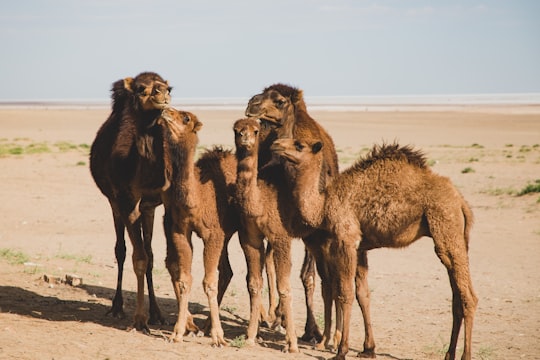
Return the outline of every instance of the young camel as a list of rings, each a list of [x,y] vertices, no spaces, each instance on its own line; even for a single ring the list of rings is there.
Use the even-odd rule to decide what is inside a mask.
[[[164,322],[155,298],[152,278],[153,258],[151,246],[155,208],[161,204],[160,192],[166,183],[163,158],[163,124],[158,122],[162,112],[169,105],[171,86],[156,73],[144,72],[135,77],[116,81],[112,87],[112,113],[98,131],[90,151],[90,170],[96,185],[108,199],[112,210],[116,235],[115,253],[118,266],[117,287],[110,312],[115,317],[124,317],[122,290],[123,269],[126,255],[124,232],[126,228],[133,247],[133,265],[137,280],[137,302],[133,326],[138,330],[148,331],[147,318],[144,308],[144,278],[146,274],[150,305],[149,309],[150,323]]]
[[[369,312],[369,292],[367,284],[367,250],[383,247],[403,248],[423,236],[429,236],[434,240],[436,254],[447,269],[453,296],[452,306],[453,322],[449,347],[445,360],[454,360],[461,325],[464,320],[465,333],[462,360],[470,360],[473,320],[478,300],[473,290],[468,259],[469,232],[472,225],[472,212],[463,197],[448,179],[432,172],[427,165],[423,153],[395,144],[374,147],[370,154],[342,173],[323,191],[319,193],[319,199],[303,209],[307,216],[320,219],[320,227],[327,229],[330,235],[330,244],[323,253],[328,272],[337,276],[337,281],[332,282],[323,278],[323,286],[332,287],[326,291],[332,294],[340,315],[342,336],[335,359],[345,359],[348,349],[350,316],[353,299],[352,284],[356,274],[356,294],[363,313],[366,336],[362,357],[375,357]],[[315,178],[322,167],[322,142],[315,137],[292,139],[277,139],[271,149],[296,169],[294,181],[313,185],[313,191],[320,191]],[[296,198],[297,203],[302,207],[302,199]],[[329,306],[325,298],[325,307]]]
[[[332,138],[308,113],[302,90],[283,84],[278,83],[265,88],[262,93],[256,95],[251,98],[246,109],[246,116],[259,118],[261,125],[259,137],[258,169],[278,163],[278,159],[273,158],[270,147],[274,139],[294,137],[302,128],[307,128],[318,133],[325,144],[324,148],[325,170],[324,182],[330,182],[339,172],[337,155]],[[313,295],[315,287],[315,258],[306,248],[301,274],[301,278],[304,288],[307,314],[304,335],[300,338],[305,341],[321,341],[322,337],[318,328],[313,311]],[[269,296],[270,304],[269,308],[270,322],[279,325],[281,318],[275,295],[275,272],[272,247],[270,242],[267,247],[266,266],[269,288]],[[304,201],[309,202],[309,197],[305,193]],[[311,219],[302,219],[310,224]],[[285,171],[289,171],[289,167],[285,166]]]
[[[276,275],[277,290],[279,294],[279,309],[282,313],[281,317],[286,331],[286,344],[285,351],[298,352],[298,348],[291,302],[290,272],[291,268],[291,242],[293,238],[304,238],[312,235],[313,229],[305,224],[296,208],[290,205],[291,192],[282,165],[276,164],[258,171],[259,123],[255,118],[237,120],[234,125],[236,152],[238,163],[236,187],[236,198],[240,208],[242,225],[239,229],[239,239],[246,258],[248,270],[247,283],[250,296],[250,318],[247,333],[247,343],[254,343],[258,328],[259,310],[261,306],[262,273],[265,256],[264,249],[264,238],[272,248]]]
[[[176,342],[181,342],[189,322],[188,300],[192,284],[191,268],[193,255],[191,237],[193,230],[204,242],[203,257],[205,273],[202,285],[208,298],[210,310],[210,320],[212,343],[216,346],[227,345],[219,317],[219,306],[224,292],[233,276],[227,253],[227,245],[230,238],[239,228],[239,213],[233,201],[233,190],[236,179],[236,157],[229,151],[225,151],[218,148],[208,151],[194,164],[194,160],[198,138],[196,133],[202,125],[194,115],[171,110],[163,115],[167,120],[170,116],[175,123],[180,118],[185,126],[192,126],[192,132],[181,131],[171,131],[166,135],[168,169],[173,171],[167,176],[171,178],[170,185],[164,192],[162,196],[165,209],[164,224],[167,246],[166,265],[170,274],[178,304],[178,316],[171,339]]]

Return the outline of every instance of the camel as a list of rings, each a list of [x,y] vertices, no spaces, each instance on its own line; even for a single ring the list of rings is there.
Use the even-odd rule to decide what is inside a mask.
[[[260,144],[259,146],[258,163],[259,168],[269,167],[278,161],[273,157],[269,147],[275,139],[293,137],[301,128],[307,127],[319,133],[325,144],[324,151],[326,171],[325,182],[330,182],[339,172],[337,155],[333,141],[330,135],[308,114],[302,90],[288,85],[278,83],[265,88],[262,93],[252,96],[245,111],[247,117],[255,117],[259,119],[261,126],[258,136]],[[313,295],[315,287],[315,260],[312,254],[306,249],[300,277],[304,287],[307,312],[305,331],[301,339],[305,341],[321,341],[322,337],[317,325],[313,311]],[[273,253],[271,244],[267,246],[266,267],[268,279],[270,304],[269,308],[270,322],[279,325],[280,320],[279,311],[275,295],[275,270],[273,264]],[[307,224],[311,223],[312,219],[303,219]],[[309,197],[304,195],[304,200],[309,202]],[[290,170],[285,166],[285,171]]]
[[[179,119],[183,119],[184,126],[189,126],[193,131],[177,131],[173,128],[165,135],[167,169],[172,169],[167,177],[170,181],[170,186],[163,191],[162,198],[165,209],[164,224],[167,246],[166,266],[170,274],[178,304],[178,317],[171,337],[171,341],[182,342],[184,334],[189,327],[190,315],[188,308],[188,300],[192,284],[191,266],[193,254],[191,236],[194,231],[204,242],[203,258],[205,274],[203,281],[203,287],[209,301],[212,344],[216,346],[227,345],[219,317],[219,306],[224,292],[232,277],[232,270],[228,259],[227,246],[229,240],[239,227],[239,214],[234,202],[233,193],[236,177],[237,162],[232,152],[216,148],[206,151],[195,164],[194,160],[198,141],[197,132],[202,125],[193,114],[171,110],[162,114],[165,119],[172,118],[169,123],[182,123]]]
[[[461,325],[463,321],[465,334],[462,360],[471,360],[471,341],[473,322],[478,300],[472,286],[468,259],[469,233],[474,218],[466,201],[449,179],[436,174],[427,166],[424,154],[410,147],[396,144],[385,144],[374,147],[369,155],[361,159],[337,177],[322,192],[316,178],[323,170],[322,141],[315,136],[305,138],[277,139],[272,146],[272,151],[296,170],[290,181],[311,184],[313,192],[319,192],[318,200],[312,197],[312,201],[304,210],[311,218],[320,220],[319,227],[328,231],[329,238],[321,252],[325,257],[327,275],[334,274],[334,282],[323,278],[324,293],[330,293],[336,304],[341,337],[335,359],[344,359],[348,351],[350,316],[353,299],[352,283],[356,279],[356,296],[363,314],[366,337],[361,357],[375,357],[375,345],[372,334],[369,310],[369,292],[367,284],[367,250],[384,247],[403,248],[425,235],[434,240],[436,254],[447,269],[453,296],[452,306],[453,322],[449,347],[444,359],[455,360],[456,348]],[[296,195],[297,206],[307,205]],[[329,305],[325,297],[325,308]]]
[[[272,249],[277,289],[279,296],[279,317],[286,331],[286,344],[284,351],[297,352],[298,348],[291,305],[291,294],[290,281],[291,259],[290,249],[293,238],[316,238],[317,232],[304,221],[296,207],[290,205],[291,192],[283,166],[277,163],[259,170],[258,159],[260,140],[259,134],[261,127],[256,118],[239,119],[234,125],[236,152],[238,163],[236,187],[236,198],[241,214],[241,225],[238,232],[241,246],[245,254],[248,270],[247,282],[251,309],[246,341],[251,344],[255,342],[258,328],[258,317],[261,304],[262,272],[265,259],[264,238]]]
[[[156,302],[152,279],[153,255],[151,246],[155,208],[161,204],[160,193],[166,182],[164,175],[162,128],[157,122],[163,110],[169,105],[171,88],[165,80],[156,73],[144,72],[133,78],[129,77],[115,82],[112,87],[112,112],[97,133],[90,152],[90,170],[96,185],[109,201],[113,215],[116,237],[115,254],[118,266],[117,287],[110,312],[115,317],[123,317],[122,277],[126,253],[124,234],[126,228],[133,247],[133,265],[137,280],[137,302],[133,326],[138,330],[148,331],[147,318],[144,308],[144,280],[145,274],[148,286],[150,323],[164,323],[164,319]]]

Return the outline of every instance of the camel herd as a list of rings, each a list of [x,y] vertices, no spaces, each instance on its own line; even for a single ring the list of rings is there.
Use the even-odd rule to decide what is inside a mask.
[[[469,233],[472,223],[472,212],[462,196],[449,180],[432,172],[420,150],[396,144],[380,144],[346,170],[339,172],[337,155],[332,138],[308,113],[301,90],[282,84],[271,85],[250,99],[246,109],[246,118],[233,122],[235,152],[214,147],[195,160],[198,137],[202,124],[194,114],[171,108],[169,83],[156,73],[144,72],[135,77],[116,81],[112,88],[112,113],[98,131],[91,148],[90,169],[95,182],[110,203],[116,234],[115,254],[118,264],[117,289],[109,312],[114,316],[123,316],[122,280],[126,254],[125,235],[126,229],[133,248],[132,261],[137,280],[137,301],[133,324],[137,330],[148,332],[148,324],[164,323],[153,289],[152,272],[153,266],[152,239],[155,208],[163,203],[165,211],[163,223],[167,245],[166,266],[169,272],[178,304],[178,316],[170,339],[179,343],[186,332],[199,332],[188,309],[192,280],[192,232],[203,240],[204,288],[211,312],[203,330],[216,346],[227,345],[219,314],[220,303],[233,275],[227,251],[229,239],[237,233],[248,266],[247,285],[250,300],[250,313],[246,342],[254,345],[261,322],[284,326],[286,333],[285,352],[299,352],[291,301],[291,241],[301,237],[306,248],[301,277],[305,288],[307,316],[303,340],[315,339],[317,349],[337,350],[336,359],[344,359],[348,352],[351,311],[355,295],[362,312],[365,330],[364,348],[359,357],[374,358],[376,354],[370,315],[367,250],[384,247],[404,247],[424,236],[432,237],[437,255],[447,270],[451,284],[453,321],[449,348],[444,359],[455,359],[460,327],[464,323],[464,348],[461,360],[470,360],[473,319],[478,301],[472,287],[468,256]],[[313,314],[315,272],[319,273],[324,304],[324,332],[320,333]],[[267,314],[262,300],[263,272],[264,268],[268,277],[270,304]],[[145,277],[149,296],[149,311],[144,310]],[[336,326],[331,340],[332,309],[335,305]]]

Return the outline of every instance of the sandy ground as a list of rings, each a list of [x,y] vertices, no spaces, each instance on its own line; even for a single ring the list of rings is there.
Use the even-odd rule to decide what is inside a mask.
[[[0,359],[184,359],[329,359],[333,353],[313,350],[310,344],[300,343],[301,353],[294,355],[280,353],[285,337],[279,331],[262,330],[263,343],[252,347],[244,346],[238,338],[246,329],[249,305],[245,282],[245,260],[235,237],[228,246],[235,275],[224,300],[221,313],[226,336],[235,346],[212,349],[209,338],[189,337],[181,344],[166,342],[172,326],[153,326],[150,336],[128,330],[134,308],[135,277],[128,260],[124,283],[127,318],[118,320],[105,316],[114,293],[116,272],[112,218],[108,204],[93,182],[89,173],[87,148],[100,125],[108,115],[109,109],[0,109],[0,148],[12,143],[21,146],[46,144],[51,150],[34,154],[0,156]],[[444,108],[431,107],[357,112],[311,110],[311,115],[330,131],[338,149],[343,169],[375,143],[394,140],[415,145],[424,150],[437,173],[450,177],[472,206],[476,220],[471,239],[470,262],[474,286],[480,300],[475,320],[473,343],[473,359],[540,359],[540,195],[536,193],[518,197],[512,194],[540,178],[540,107],[469,106]],[[370,287],[372,294],[372,314],[378,359],[442,359],[449,340],[451,324],[451,292],[446,272],[434,254],[431,240],[426,238],[403,250],[378,249],[370,252]],[[211,110],[190,109],[205,123],[199,138],[202,147],[218,144],[233,147],[232,123],[242,116],[242,110]],[[175,321],[176,304],[168,273],[164,266],[165,246],[159,207],[156,218],[154,243],[156,288],[160,306],[171,323]],[[196,239],[193,272],[195,277],[190,307],[199,326],[209,313],[202,289],[201,242]],[[294,241],[292,282],[297,331],[301,336],[305,319],[302,285],[298,277],[303,253],[302,241]],[[350,358],[362,348],[363,328],[359,307],[354,306]],[[83,287],[43,282],[43,274],[62,277],[66,274],[75,274],[83,278]],[[315,301],[317,316],[322,322],[322,304],[318,286]],[[63,151],[66,144],[78,147]],[[464,346],[460,337],[459,350]]]

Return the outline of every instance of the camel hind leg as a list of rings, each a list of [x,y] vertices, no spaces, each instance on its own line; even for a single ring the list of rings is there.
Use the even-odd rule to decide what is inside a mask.
[[[452,302],[453,324],[448,352],[446,353],[445,360],[454,360],[456,352],[458,338],[462,322],[464,321],[464,347],[462,360],[470,360],[471,356],[472,330],[474,317],[478,301],[478,299],[473,289],[469,266],[468,252],[467,233],[464,237],[464,224],[458,224],[452,225],[449,220],[447,226],[444,227],[445,233],[431,224],[430,226],[435,245],[436,254],[447,269],[452,291]],[[469,225],[465,223],[465,228]]]
[[[358,253],[358,265],[357,265],[355,281],[356,285],[356,297],[362,313],[364,324],[365,335],[364,348],[362,352],[358,354],[358,357],[367,358],[375,358],[375,345],[373,332],[371,323],[370,308],[370,293],[368,285],[368,266],[367,251],[359,250]]]

